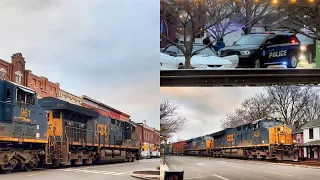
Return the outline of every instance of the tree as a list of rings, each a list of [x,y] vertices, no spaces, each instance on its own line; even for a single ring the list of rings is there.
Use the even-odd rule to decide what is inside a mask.
[[[297,1],[297,3],[285,4],[279,4],[279,6],[277,6],[277,11],[281,17],[283,17],[279,23],[282,27],[290,29],[296,32],[296,33],[300,33],[305,35],[311,38],[320,40],[320,8],[319,4],[305,1]]]
[[[239,25],[239,21],[244,21],[242,20],[244,19],[240,20],[239,19],[235,13],[224,19],[212,26],[213,27],[208,28],[208,30],[212,35],[212,36],[216,41],[225,36],[234,32],[238,31],[241,27],[240,23]],[[210,6],[207,7],[208,9],[209,16],[215,16],[215,15],[220,13],[222,15],[227,13],[225,12],[233,12],[236,7],[235,8],[235,3],[232,1],[223,1],[219,4],[217,4]]]
[[[265,17],[269,15],[270,13],[274,11],[273,5],[271,0],[259,0],[261,1],[253,0],[239,0],[235,1],[238,2],[240,8],[237,9],[236,13],[236,17],[238,17],[237,22],[242,25],[244,33],[246,34],[250,34],[253,26]]]
[[[314,119],[318,119],[320,116],[320,98],[319,91],[314,89],[311,87],[287,86],[279,86],[277,87],[269,87],[265,88],[266,93],[261,93],[254,95],[254,96],[244,100],[240,107],[236,108],[233,112],[226,114],[226,119],[222,120],[222,128],[230,127],[234,127],[255,121],[255,120],[260,119],[266,117],[275,117],[283,119],[284,123],[292,125],[298,121],[300,125]]]
[[[160,105],[160,126],[161,142],[162,140],[166,140],[169,138],[175,133],[180,131],[184,128],[185,124],[187,121],[185,117],[179,114],[178,110],[179,108],[178,106],[168,100],[163,100]]]
[[[259,119],[269,116],[271,116],[273,112],[273,109],[272,102],[268,99],[266,94],[262,93],[258,94],[255,94],[254,96],[244,100],[240,108],[236,108],[234,112],[232,113],[227,113],[226,118],[227,119],[222,120],[222,127],[225,128],[230,127],[234,127],[248,123],[251,123],[256,120]]]
[[[206,31],[211,27],[217,24],[221,21],[227,18],[233,14],[236,10],[236,8],[230,11],[230,9],[221,9],[221,11],[217,11],[217,9],[210,7],[219,7],[225,2],[220,0],[161,0],[161,13],[162,21],[164,21],[164,24],[176,24],[180,32],[183,36],[183,42],[182,44],[174,42],[174,40],[168,37],[166,33],[160,33],[160,37],[176,47],[184,54],[185,60],[184,69],[191,69],[191,58],[203,49],[208,48],[210,44],[207,45],[203,48],[193,51],[193,43],[195,42],[195,38]]]

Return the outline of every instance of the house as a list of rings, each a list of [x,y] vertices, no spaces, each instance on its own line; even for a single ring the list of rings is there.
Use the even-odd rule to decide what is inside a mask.
[[[301,144],[301,147],[303,147],[304,157],[308,159],[313,159],[320,160],[320,119],[317,119],[312,121],[302,126],[303,134],[303,144]]]
[[[299,158],[303,158],[304,156],[304,148],[301,146],[304,142],[303,136],[303,132],[302,125],[297,124],[295,125],[290,125],[292,130],[292,138],[294,143],[298,146],[299,150],[298,156]]]

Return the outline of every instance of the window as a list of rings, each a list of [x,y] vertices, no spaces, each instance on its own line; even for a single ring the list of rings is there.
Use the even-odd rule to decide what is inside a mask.
[[[63,115],[63,119],[70,119],[70,113],[68,112],[64,112]]]
[[[237,127],[237,131],[241,131],[241,126],[239,127]]]
[[[165,49],[164,53],[172,56],[177,56],[178,55],[178,51],[177,47],[176,47],[172,45],[170,46],[166,49]]]
[[[111,119],[111,124],[115,124],[115,119]]]
[[[6,97],[7,100],[11,101],[12,91],[9,87],[7,90]]]
[[[314,138],[313,135],[313,128],[310,128],[309,131],[309,139],[313,139]]]
[[[53,118],[60,118],[60,112],[53,112]]]
[[[16,81],[15,82],[19,84],[21,84],[21,76],[17,75],[16,76]]]
[[[0,71],[0,79],[5,79],[5,76],[6,72],[4,68],[1,68]]]
[[[301,138],[300,134],[297,134],[297,143],[301,143]]]

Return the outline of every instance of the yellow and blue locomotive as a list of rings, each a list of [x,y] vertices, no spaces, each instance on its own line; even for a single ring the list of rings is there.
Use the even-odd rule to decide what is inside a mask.
[[[251,123],[242,125],[235,128],[229,128],[219,132],[211,134],[211,137],[213,137],[214,141],[211,151],[212,156],[231,157],[248,158],[267,159],[288,160],[292,160],[297,159],[298,154],[293,142],[292,137],[292,132],[291,128],[284,124],[280,119],[274,118],[263,118]]]
[[[38,103],[36,95],[34,91],[30,89],[8,81],[0,80],[0,100],[2,104],[0,108],[0,171],[5,172],[9,172],[15,168],[20,168],[28,170],[39,164],[40,160],[40,156],[45,154],[44,150],[47,143],[47,115],[45,111]]]
[[[62,166],[88,164],[115,161],[133,161],[139,158],[139,149],[136,142],[136,135],[135,126],[130,122],[114,119],[99,113],[98,111],[69,103],[55,98],[44,98],[38,101],[36,94],[33,90],[5,80],[0,80],[0,101],[2,105],[0,108],[0,172],[5,173],[11,172],[14,169],[23,169],[28,171],[38,166],[49,166],[53,167]]]

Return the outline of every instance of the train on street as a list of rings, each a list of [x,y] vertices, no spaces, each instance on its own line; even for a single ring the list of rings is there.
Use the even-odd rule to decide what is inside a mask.
[[[274,118],[263,118],[250,123],[233,128],[229,128],[207,135],[190,139],[188,140],[171,143],[171,150],[166,151],[171,151],[173,155],[187,155],[200,156],[223,157],[237,158],[260,159],[271,159],[283,161],[284,160],[294,160],[298,159],[298,149],[295,145],[295,142],[292,137],[292,127],[284,124],[280,119]]]
[[[37,167],[57,167],[75,165],[87,165],[106,162],[117,161],[134,161],[139,159],[139,148],[136,142],[136,136],[135,125],[130,122],[123,121],[99,114],[98,111],[69,103],[56,98],[48,97],[38,100],[35,92],[31,89],[9,81],[4,80],[0,80],[0,100],[1,104],[0,111],[0,173],[8,173],[15,169],[29,171]]]

